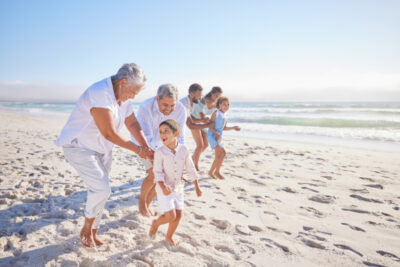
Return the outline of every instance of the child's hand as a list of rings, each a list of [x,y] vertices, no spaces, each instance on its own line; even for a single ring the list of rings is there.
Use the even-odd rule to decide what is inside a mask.
[[[172,193],[171,192],[171,191],[168,187],[164,186],[163,185],[162,190],[164,195],[167,196]]]
[[[239,131],[242,129],[238,126],[234,126],[234,130]]]
[[[196,188],[196,191],[197,197],[201,197],[202,195],[202,190],[201,192],[200,188]]]

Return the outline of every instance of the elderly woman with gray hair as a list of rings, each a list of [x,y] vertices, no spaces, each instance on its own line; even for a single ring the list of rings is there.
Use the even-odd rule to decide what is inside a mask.
[[[115,75],[102,80],[94,84],[83,92],[55,144],[63,148],[65,157],[70,164],[74,167],[88,188],[85,212],[85,222],[80,234],[82,246],[87,248],[99,246],[105,243],[98,238],[97,234],[104,206],[111,193],[109,175],[111,164],[111,155],[114,144],[137,153],[142,158],[152,159],[153,155],[134,113],[131,101],[144,87],[146,80],[144,72],[138,65],[132,63],[123,65]],[[118,133],[124,124],[137,141],[136,145]]]

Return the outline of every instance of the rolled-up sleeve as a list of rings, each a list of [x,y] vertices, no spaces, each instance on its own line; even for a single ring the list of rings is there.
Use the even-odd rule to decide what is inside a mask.
[[[165,182],[165,175],[163,169],[163,156],[161,152],[157,150],[156,149],[154,156],[153,168],[154,178],[154,182],[156,183],[160,181],[163,182]]]

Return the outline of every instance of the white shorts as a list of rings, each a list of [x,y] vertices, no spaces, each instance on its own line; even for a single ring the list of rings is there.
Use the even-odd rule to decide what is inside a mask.
[[[184,195],[183,190],[181,193],[177,192],[173,192],[168,195],[167,196],[163,194],[162,190],[157,183],[156,187],[158,206],[159,212],[162,214],[169,211],[174,209],[179,210],[183,210],[184,204]]]

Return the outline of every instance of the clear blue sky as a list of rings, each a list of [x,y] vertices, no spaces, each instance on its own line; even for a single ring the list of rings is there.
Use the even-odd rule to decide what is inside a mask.
[[[177,85],[183,95],[191,83],[200,82],[207,91],[214,85],[221,85],[226,94],[236,100],[290,101],[305,100],[400,100],[400,0],[320,1],[123,1],[12,1],[0,0],[0,99],[24,98],[70,100],[76,99],[83,90],[91,84],[115,73],[123,63],[134,62],[142,66],[148,78],[148,86],[138,100],[154,95],[158,85],[169,82]]]

